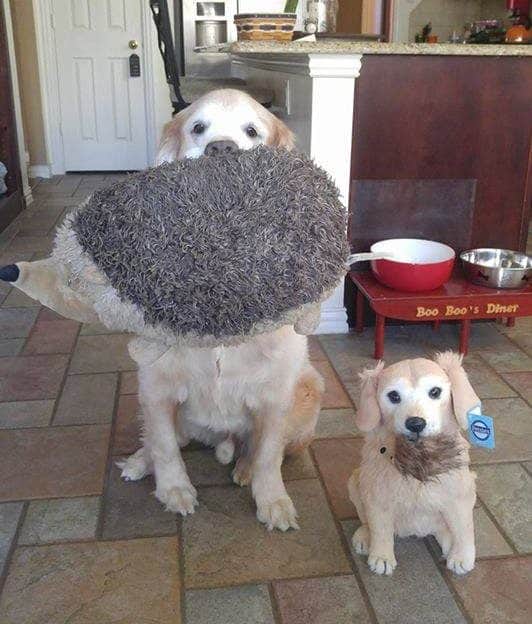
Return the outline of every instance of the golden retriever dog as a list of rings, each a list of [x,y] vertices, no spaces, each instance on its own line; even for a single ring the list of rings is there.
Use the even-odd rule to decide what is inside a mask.
[[[464,574],[473,569],[475,560],[473,509],[476,497],[475,476],[469,469],[469,444],[460,433],[460,427],[467,428],[467,412],[480,403],[461,364],[461,356],[448,352],[436,356],[435,361],[420,358],[400,362],[387,368],[380,362],[375,369],[361,373],[362,388],[356,426],[367,433],[362,453],[361,464],[348,481],[348,492],[362,523],[351,540],[356,553],[368,555],[369,569],[378,574],[391,574],[395,568],[394,537],[434,535],[440,546],[448,568],[458,574]]]
[[[323,385],[322,379],[309,362],[306,337],[297,334],[290,325],[274,332],[258,336],[239,346],[213,349],[185,348],[161,349],[140,338],[133,339],[129,348],[131,356],[138,364],[139,391],[144,431],[142,448],[120,464],[123,479],[136,480],[154,472],[156,484],[155,496],[171,511],[186,515],[194,512],[198,494],[189,479],[180,449],[193,438],[216,448],[216,457],[223,463],[231,463],[237,447],[239,456],[233,471],[233,481],[240,485],[250,484],[257,508],[257,518],[270,529],[298,528],[296,511],[282,480],[281,465],[285,454],[303,449],[312,438],[319,412]],[[206,95],[178,114],[165,128],[158,157],[158,163],[240,149],[250,149],[262,144],[292,149],[294,136],[285,125],[245,93],[234,90],[217,90]],[[217,301],[212,301],[214,315]]]

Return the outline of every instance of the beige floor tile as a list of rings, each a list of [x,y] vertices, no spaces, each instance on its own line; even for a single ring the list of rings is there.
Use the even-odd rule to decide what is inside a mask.
[[[34,401],[21,401],[0,403],[0,428],[11,429],[27,427],[46,427],[50,422],[54,406],[54,400],[38,400]]]
[[[354,409],[346,408],[348,409],[322,409],[317,424],[315,438],[341,437],[349,437],[357,434],[358,430],[356,428],[354,420]]]
[[[13,502],[9,503],[0,503],[0,577],[3,575],[5,563],[11,548],[12,542],[15,536],[20,517],[23,509],[23,503],[19,502]]]
[[[161,624],[180,624],[179,570],[177,540],[172,537],[121,541],[17,548],[0,602],[0,621],[12,624]]]
[[[465,577],[448,576],[463,602],[473,624],[530,624],[532,609],[532,558],[515,558],[502,560],[489,560],[477,562],[475,570]]]
[[[477,477],[477,492],[480,497],[506,534],[511,540],[519,552],[527,553],[532,551],[532,477],[520,464],[500,464],[498,465],[488,465],[476,467]]]
[[[72,424],[98,424],[111,422],[114,409],[116,388],[118,377],[117,373],[102,373],[104,374],[74,375],[67,376],[59,401],[53,424],[57,425]]]
[[[280,581],[274,582],[274,593],[278,603],[282,624],[351,624],[355,623],[360,624],[368,623],[372,621],[369,615],[361,593],[354,576],[350,575],[310,579]]]
[[[183,522],[186,586],[190,588],[204,588],[222,585],[235,585],[272,579],[345,573],[350,571],[336,528],[318,480],[288,482],[287,488],[299,513],[300,530],[283,533],[278,531],[269,532],[255,518],[256,511],[248,488],[226,487],[213,487],[200,490],[199,505],[194,515],[185,517]]]
[[[18,541],[18,545],[32,545],[64,541],[89,540],[95,537],[100,507],[100,497],[82,497],[76,498],[30,501]]]
[[[136,369],[136,365],[130,357],[127,351],[127,345],[131,339],[129,335],[117,334],[112,335],[80,336],[73,354],[69,372],[72,373],[93,373],[110,372],[132,370]]]
[[[516,392],[480,358],[473,354],[469,354],[464,361],[464,367],[469,377],[471,383],[477,394],[481,399],[496,398],[503,398],[517,395]]]
[[[67,497],[102,494],[104,471],[106,464],[110,426],[91,425],[91,426],[10,430],[0,430],[0,456],[2,460],[2,479],[0,479],[0,500],[21,500],[25,499]]]
[[[312,445],[312,450],[327,491],[334,513],[340,519],[354,518],[357,514],[354,506],[348,497],[347,482],[355,467],[359,465],[363,443],[363,438],[347,438],[345,439],[327,439],[315,440]]]
[[[516,372],[503,374],[502,376],[507,383],[511,386],[530,404],[532,404],[532,371],[528,371],[526,372]]]
[[[186,624],[274,624],[275,620],[273,614],[267,585],[248,585],[243,587],[222,588],[201,590],[190,590],[186,592]]]
[[[489,450],[476,447],[471,447],[471,462],[476,463],[487,463],[501,461],[524,461],[532,459],[532,409],[526,402],[519,398],[500,399],[483,400],[482,407],[484,413],[494,418],[495,438],[495,449]]]

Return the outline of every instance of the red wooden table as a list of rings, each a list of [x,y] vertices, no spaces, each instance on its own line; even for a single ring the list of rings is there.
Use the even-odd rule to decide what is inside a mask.
[[[348,274],[357,288],[356,311],[356,331],[361,332],[364,327],[364,299],[367,299],[376,316],[374,358],[381,359],[384,351],[384,332],[386,317],[405,321],[432,322],[437,326],[441,320],[457,320],[461,321],[460,344],[459,349],[462,354],[467,354],[471,320],[485,318],[507,318],[509,326],[513,324],[515,317],[532,315],[532,284],[528,284],[525,288],[516,290],[493,289],[475,285],[464,278],[460,273],[456,273],[448,282],[438,289],[431,291],[414,293],[402,292],[391,289],[378,282],[370,271],[362,272],[353,271]]]

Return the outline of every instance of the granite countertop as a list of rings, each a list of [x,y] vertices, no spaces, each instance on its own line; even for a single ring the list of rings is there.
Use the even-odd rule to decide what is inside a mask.
[[[247,41],[235,42],[228,49],[233,54],[341,54],[426,55],[461,56],[532,56],[532,45],[506,44],[460,44],[442,43],[432,44],[367,42],[332,39],[322,39],[315,42],[297,42]]]

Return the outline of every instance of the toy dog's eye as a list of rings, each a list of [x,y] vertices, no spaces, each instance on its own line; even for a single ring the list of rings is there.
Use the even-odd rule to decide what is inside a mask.
[[[205,130],[206,129],[204,124],[200,122],[198,122],[193,126],[193,130],[192,130],[194,134],[198,134],[198,135],[202,134]]]
[[[396,404],[400,403],[401,402],[401,398],[400,394],[396,391],[392,391],[388,392],[387,396],[391,403]]]
[[[440,398],[442,391],[443,390],[439,387],[433,387],[428,393],[430,398],[432,399],[436,399]]]
[[[252,126],[251,125],[246,128],[246,133],[250,138],[254,138],[258,136],[257,130]]]

